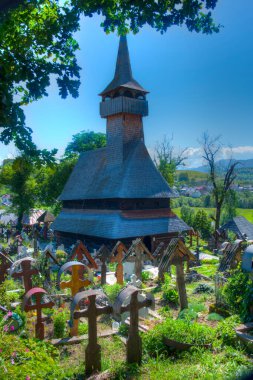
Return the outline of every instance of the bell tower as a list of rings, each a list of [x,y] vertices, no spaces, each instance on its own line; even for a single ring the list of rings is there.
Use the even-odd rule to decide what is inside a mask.
[[[148,105],[146,98],[147,91],[133,78],[126,36],[120,37],[115,73],[113,79],[100,95],[102,98],[100,105],[100,116],[107,119],[107,161],[109,165],[116,166],[121,165],[127,157],[130,145],[144,140],[142,117],[148,115]]]

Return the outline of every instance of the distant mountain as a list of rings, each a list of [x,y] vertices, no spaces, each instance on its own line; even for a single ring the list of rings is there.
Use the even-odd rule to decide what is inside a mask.
[[[237,167],[237,169],[249,169],[247,168],[253,169],[253,159],[248,159],[246,160],[231,160],[234,161],[238,161],[239,163]],[[206,165],[204,165],[199,167],[190,169],[188,170],[195,171],[206,173],[209,171],[209,167]],[[221,159],[223,160],[219,160],[217,164],[218,164],[221,170],[226,168],[230,161],[229,159]]]

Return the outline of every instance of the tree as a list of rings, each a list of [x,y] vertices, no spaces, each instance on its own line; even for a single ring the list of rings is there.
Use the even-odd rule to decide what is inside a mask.
[[[221,220],[221,224],[227,223],[230,220],[234,218],[237,214],[238,199],[237,194],[234,190],[230,189],[227,193],[225,198],[224,207],[222,214]]]
[[[199,209],[194,217],[193,224],[192,224],[194,229],[199,232],[200,232],[203,239],[207,239],[210,237],[211,233],[211,221],[208,216],[205,210],[201,209],[200,210]]]
[[[74,155],[78,155],[83,152],[96,149],[101,148],[106,146],[106,135],[103,133],[97,133],[93,131],[83,131],[79,133],[72,136],[72,140],[67,146],[65,150],[65,157],[68,157]]]
[[[169,184],[171,186],[175,185],[174,184],[176,172],[177,167],[184,164],[184,162],[186,159],[187,148],[182,150],[175,154],[175,149],[172,143],[173,138],[169,138],[166,136],[164,136],[163,140],[157,143],[155,148],[155,152],[154,161],[157,168],[160,172],[164,178]]]
[[[219,32],[220,25],[216,25],[212,18],[212,11],[216,6],[218,0],[171,0],[162,2],[154,0],[145,1],[137,0],[132,1],[120,0],[106,0],[102,2],[95,0],[71,0],[62,4],[56,0],[30,0],[26,2],[22,0],[13,0],[3,3],[3,9],[8,11],[0,13],[0,126],[1,130],[0,141],[6,144],[13,141],[20,151],[24,151],[32,156],[38,154],[44,158],[45,151],[38,151],[31,137],[32,130],[26,126],[24,112],[22,107],[47,95],[47,90],[52,75],[56,77],[60,94],[64,99],[69,94],[74,97],[78,97],[78,89],[80,84],[79,77],[80,68],[77,63],[75,53],[78,48],[78,42],[72,37],[79,28],[81,15],[91,17],[95,14],[101,14],[104,20],[102,26],[107,33],[117,30],[119,34],[125,34],[132,30],[136,34],[144,25],[148,25],[163,33],[170,27],[176,25],[181,26],[185,25],[188,30],[208,34]],[[9,6],[21,5],[10,10]]]
[[[12,207],[18,218],[18,228],[22,227],[21,226],[22,218],[24,213],[29,212],[29,209],[34,207],[36,200],[36,182],[32,175],[34,167],[32,162],[28,157],[23,155],[18,157],[12,162],[3,166],[0,175],[0,182],[5,185],[9,187],[12,194]]]
[[[201,142],[203,151],[203,158],[206,162],[208,166],[209,170],[209,178],[208,178],[211,183],[213,188],[212,193],[215,203],[215,215],[214,219],[215,223],[215,231],[220,227],[220,223],[222,208],[233,183],[236,177],[236,166],[238,165],[238,161],[230,159],[226,167],[225,166],[221,167],[218,160],[220,153],[221,153],[222,145],[220,141],[220,137],[211,137],[208,133],[204,133],[203,137]]]
[[[188,206],[182,206],[181,211],[181,217],[185,222],[185,223],[191,227],[193,227],[195,215],[194,211],[195,210]]]

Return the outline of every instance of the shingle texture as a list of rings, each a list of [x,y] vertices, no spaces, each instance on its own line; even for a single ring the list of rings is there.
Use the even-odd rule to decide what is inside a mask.
[[[232,231],[236,234],[238,238],[242,239],[244,234],[246,234],[249,240],[253,240],[253,224],[251,223],[245,218],[242,216],[238,216],[240,217],[235,217],[230,221],[222,226],[220,228],[221,231],[228,230]]]
[[[51,227],[55,230],[70,233],[74,233],[82,235],[100,237],[110,239],[118,239],[132,237],[138,237],[142,236],[163,234],[186,231],[190,229],[185,223],[176,216],[169,217],[149,218],[127,218],[118,210],[110,212],[103,212],[100,210],[84,210],[72,212],[69,210],[63,209]]]
[[[128,150],[128,154],[122,165],[108,166],[107,159],[106,148],[103,148],[83,153],[80,157],[59,199],[64,200],[97,199],[124,198],[169,198],[175,196],[171,189],[156,168],[143,141],[136,142],[132,143]]]
[[[132,73],[130,60],[126,37],[121,35],[118,53],[116,66],[114,78],[110,83],[104,90],[100,95],[106,94],[120,87],[124,87],[126,88],[140,91],[144,93],[148,92],[133,78]]]

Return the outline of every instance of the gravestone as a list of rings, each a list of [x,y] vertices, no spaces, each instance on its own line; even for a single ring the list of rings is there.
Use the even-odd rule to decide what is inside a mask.
[[[127,253],[127,249],[123,243],[119,241],[118,241],[112,251],[111,256],[111,262],[113,263],[117,263],[116,271],[115,274],[117,281],[118,284],[123,285],[124,281],[123,266],[123,262],[122,264],[125,254]]]
[[[18,278],[22,278],[24,287],[25,289],[25,293],[27,293],[33,287],[32,284],[32,276],[37,274],[39,273],[38,269],[34,268],[32,268],[32,263],[36,262],[37,261],[33,259],[28,257],[17,261],[13,263],[12,268],[11,266],[10,272],[11,276],[15,279]],[[17,267],[18,267],[21,266],[21,270],[17,272],[16,271]]]
[[[45,308],[52,308],[55,304],[51,301],[46,302],[42,302],[43,296],[47,295],[47,293],[44,289],[40,288],[33,288],[28,291],[25,295],[23,302],[23,310],[27,312],[31,310],[36,310],[37,316],[37,321],[35,327],[35,334],[36,338],[43,340],[44,338],[44,324],[43,322],[44,320],[42,316],[42,309]]]
[[[100,291],[90,289],[86,291],[78,293],[74,298],[71,305],[71,313],[72,319],[77,320],[82,317],[88,318],[88,344],[85,351],[85,363],[86,375],[88,376],[94,372],[101,371],[101,347],[98,343],[97,338],[97,318],[99,315],[112,313],[113,309],[110,305],[103,306],[103,307],[96,305],[96,297],[99,296],[106,297],[104,293]],[[88,305],[86,309],[78,311],[75,311],[79,304],[83,299],[88,299]]]
[[[139,290],[132,286],[128,286],[121,291],[116,299],[115,303],[113,307],[115,316],[118,316],[123,313],[128,312],[130,313],[130,323],[129,332],[127,340],[127,363],[130,364],[134,363],[141,364],[142,356],[142,343],[141,338],[139,335],[139,327],[138,329],[139,321],[139,310],[144,307],[154,307],[154,299],[151,294],[147,294],[145,299],[140,301],[138,300],[138,296]],[[124,302],[130,297],[130,301],[128,305],[124,306]]]
[[[124,259],[124,261],[129,260],[133,255],[134,257],[134,272],[136,276],[139,280],[141,280],[141,276],[144,259],[144,255],[145,255],[152,261],[154,261],[154,258],[151,253],[147,248],[140,238],[138,238],[133,241],[131,246],[128,251]]]
[[[106,283],[106,277],[107,267],[106,263],[110,257],[111,255],[111,253],[107,247],[103,244],[96,253],[96,255],[95,257],[99,259],[101,262],[101,285],[105,285]]]
[[[88,271],[90,269],[83,264],[79,262],[73,261],[69,262],[68,262],[62,266],[58,274],[58,283],[61,289],[65,289],[68,288],[71,290],[71,294],[72,298],[84,287],[90,286],[91,282],[89,279],[82,279],[83,274],[85,269]],[[73,336],[77,336],[78,334],[78,320],[75,320],[73,325],[70,330],[70,335]],[[69,281],[64,281],[60,282],[61,275],[65,272],[68,272],[66,271],[71,271],[71,280]]]

